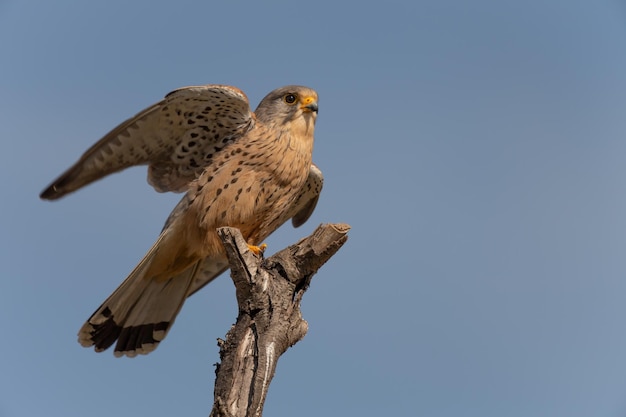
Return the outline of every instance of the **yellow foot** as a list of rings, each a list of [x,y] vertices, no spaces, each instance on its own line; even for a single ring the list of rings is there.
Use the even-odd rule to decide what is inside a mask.
[[[267,247],[267,244],[264,243],[259,246],[256,246],[248,244],[248,248],[257,256],[262,255]]]

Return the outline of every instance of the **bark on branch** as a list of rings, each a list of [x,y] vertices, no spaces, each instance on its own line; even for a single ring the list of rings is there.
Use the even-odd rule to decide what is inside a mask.
[[[278,359],[286,350],[303,338],[308,329],[308,324],[301,316],[300,304],[303,294],[309,287],[312,277],[322,265],[332,257],[346,241],[350,226],[343,224],[322,224],[311,235],[266,259],[251,252],[238,229],[225,227],[217,230],[225,247],[231,270],[231,277],[235,285],[239,312],[236,323],[227,334],[225,340],[219,340],[221,363],[217,364],[213,407],[210,417],[261,416],[269,385],[273,377]]]

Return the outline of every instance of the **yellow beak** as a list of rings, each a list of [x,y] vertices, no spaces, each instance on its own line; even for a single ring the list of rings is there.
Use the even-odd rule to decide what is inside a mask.
[[[309,97],[305,97],[301,100],[302,104],[300,107],[303,111],[308,112],[313,112],[317,113],[318,111],[318,105],[315,97],[311,96],[307,96]]]

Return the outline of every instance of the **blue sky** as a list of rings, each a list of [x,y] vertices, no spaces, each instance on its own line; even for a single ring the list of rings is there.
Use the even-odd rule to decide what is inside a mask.
[[[145,168],[131,168],[54,203],[39,201],[38,193],[107,131],[177,87],[223,82],[244,89],[254,106],[269,91],[286,84],[305,84],[319,91],[320,103],[314,159],[326,176],[324,191],[314,216],[301,230],[285,226],[267,240],[270,253],[298,240],[323,222],[351,223],[350,240],[317,275],[302,304],[309,335],[282,357],[264,409],[267,416],[359,415],[364,416],[622,416],[626,411],[626,5],[619,1],[457,1],[260,3],[79,1],[33,2],[3,1],[0,6],[0,135],[5,151],[0,154],[1,191],[0,260],[4,270],[0,282],[0,416],[207,415],[211,406],[217,338],[223,337],[237,316],[232,282],[224,276],[188,300],[164,343],[152,354],[130,360],[81,348],[75,338],[80,326],[144,255],[180,196],[155,193],[145,182]]]

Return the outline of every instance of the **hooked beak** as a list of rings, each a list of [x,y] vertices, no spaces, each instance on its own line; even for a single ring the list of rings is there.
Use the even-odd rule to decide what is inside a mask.
[[[305,112],[312,112],[317,113],[318,111],[318,104],[315,98],[310,96],[309,97],[305,97],[302,101],[303,104],[299,107]]]

